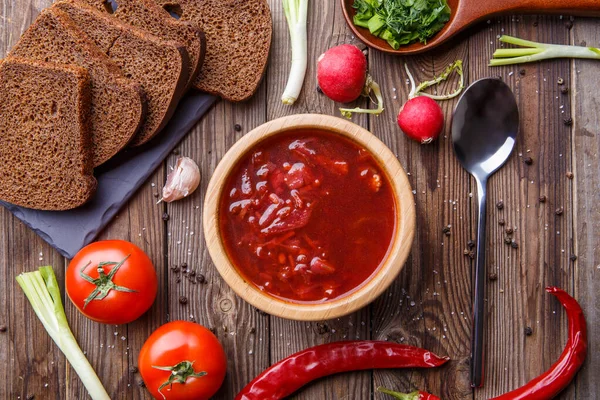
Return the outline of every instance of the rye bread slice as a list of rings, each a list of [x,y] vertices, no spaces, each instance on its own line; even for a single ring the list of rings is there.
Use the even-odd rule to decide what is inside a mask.
[[[204,63],[194,85],[199,90],[218,95],[230,101],[244,101],[254,94],[261,80],[267,65],[272,35],[272,22],[270,10],[266,0],[153,0],[166,9],[181,9],[180,20],[195,22],[204,31],[206,38],[206,53]]]
[[[151,0],[120,0],[116,2],[107,0],[81,0],[82,2],[94,7],[101,11],[109,14],[123,22],[143,30],[147,31],[163,40],[178,42],[184,44],[189,58],[188,80],[186,86],[186,90],[191,87],[200,70],[204,58],[205,48],[205,40],[203,31],[194,23],[176,20],[164,9]]]
[[[89,74],[84,68],[71,65],[48,63],[16,58],[8,58],[0,63],[0,151],[0,199],[24,207],[46,210],[63,210],[75,208],[89,200],[96,188],[96,181],[92,174],[91,136],[87,124],[91,106],[91,86]]]
[[[105,162],[128,144],[140,126],[144,117],[145,105],[142,99],[142,90],[140,86],[125,77],[119,68],[84,35],[64,12],[53,8],[42,11],[8,55],[11,56],[58,63],[73,64],[86,68],[91,76],[92,104],[90,119],[93,151],[93,165],[97,166]]]
[[[151,139],[165,126],[172,115],[178,102],[183,94],[187,80],[188,63],[187,54],[183,45],[174,42],[164,41],[146,32],[120,22],[116,19],[85,4],[71,0],[64,0],[56,3],[51,7],[64,11],[96,46],[120,67],[125,76],[140,84],[145,93],[147,104],[146,118],[142,126],[131,142],[133,146],[142,145]]]

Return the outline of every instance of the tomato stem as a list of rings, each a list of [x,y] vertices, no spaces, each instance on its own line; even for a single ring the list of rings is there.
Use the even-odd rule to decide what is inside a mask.
[[[91,263],[91,261],[79,270],[79,274],[81,278],[96,286],[95,288],[85,300],[83,308],[85,308],[92,300],[101,300],[105,298],[111,290],[114,290],[124,292],[135,292],[137,291],[122,286],[116,285],[112,280],[120,268],[129,257],[132,254],[128,254],[124,259],[119,262],[113,262],[111,261],[99,263],[97,269],[99,277],[95,279],[85,273],[84,271]],[[104,266],[114,266],[107,276],[104,272]]]
[[[167,381],[163,382],[158,389],[159,393],[166,399],[166,397],[161,391],[162,389],[175,383],[184,384],[189,377],[201,377],[207,375],[207,372],[203,371],[199,372],[195,372],[193,368],[193,361],[191,362],[186,360],[179,363],[173,366],[152,366],[153,368],[165,371],[170,371],[171,373]]]

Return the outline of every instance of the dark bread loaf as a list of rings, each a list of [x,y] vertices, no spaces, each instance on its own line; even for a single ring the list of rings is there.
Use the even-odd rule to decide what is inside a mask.
[[[81,32],[67,15],[58,9],[46,9],[37,18],[20,39],[8,56],[26,58],[42,61],[77,65],[87,69],[91,77],[92,103],[90,120],[93,150],[93,165],[97,166],[107,161],[130,142],[143,120],[145,106],[142,100],[142,91],[140,86],[126,78],[117,66],[103,53]]]
[[[179,7],[182,12],[179,20],[195,22],[204,31],[206,38],[206,53],[204,63],[194,85],[200,90],[217,95],[231,101],[244,101],[254,94],[263,76],[267,63],[272,37],[272,21],[269,7],[266,0],[152,0],[164,7]]]
[[[204,58],[205,46],[204,32],[194,23],[176,20],[165,10],[151,0],[119,0],[115,3],[116,7],[115,11],[106,0],[81,0],[81,1],[102,11],[110,14],[121,21],[143,30],[147,31],[163,40],[169,40],[184,44],[189,58],[189,64],[187,88],[191,87],[200,70]]]
[[[96,181],[92,174],[91,136],[87,126],[91,105],[91,85],[89,75],[84,68],[70,65],[39,62],[26,59],[8,58],[0,63],[0,151],[0,199],[24,207],[47,210],[63,210],[75,208],[89,200],[96,188]]]
[[[65,12],[85,34],[89,38],[114,62],[120,67],[125,76],[140,84],[145,92],[147,103],[146,119],[131,143],[135,146],[146,143],[164,127],[172,115],[179,100],[183,94],[187,80],[188,63],[187,54],[183,45],[173,42],[163,41],[148,33],[122,23],[116,19],[85,4],[70,0],[56,2],[52,7]]]

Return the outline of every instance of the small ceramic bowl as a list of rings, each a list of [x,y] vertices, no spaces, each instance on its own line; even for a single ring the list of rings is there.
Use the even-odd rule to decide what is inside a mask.
[[[353,20],[356,11],[352,6],[355,0],[339,0],[341,5],[344,16],[349,28],[353,31],[357,38],[370,47],[389,54],[402,55],[417,54],[429,49],[434,45],[441,42],[458,31],[455,27],[454,19],[458,6],[459,0],[448,0],[447,2],[451,10],[451,23],[447,23],[442,30],[434,35],[428,42],[430,45],[426,47],[421,42],[401,46],[398,50],[394,50],[386,41],[370,33],[369,29],[354,25]]]
[[[415,215],[414,198],[406,173],[392,152],[379,139],[363,128],[344,119],[324,115],[310,114],[287,116],[263,124],[242,137],[225,155],[215,170],[208,187],[204,205],[203,221],[205,237],[210,255],[217,269],[224,280],[239,296],[252,305],[269,314],[289,319],[311,321],[323,320],[339,317],[353,312],[367,305],[379,296],[395,279],[403,267],[407,258],[412,244],[415,227]],[[346,137],[369,150],[387,176],[392,185],[396,203],[396,229],[387,255],[378,268],[363,285],[341,297],[320,303],[299,303],[283,300],[272,296],[246,281],[230,260],[221,239],[219,223],[219,204],[229,173],[242,157],[259,142],[275,135],[301,129],[315,129]]]

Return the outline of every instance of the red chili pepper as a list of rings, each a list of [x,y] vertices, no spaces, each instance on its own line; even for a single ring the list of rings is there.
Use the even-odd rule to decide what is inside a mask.
[[[296,353],[278,362],[264,371],[252,381],[236,396],[235,400],[279,400],[292,394],[306,384],[316,379],[333,374],[342,372],[383,368],[403,368],[418,367],[427,368],[440,366],[448,361],[449,357],[440,357],[427,350],[411,346],[381,341],[344,341],[316,346]]]
[[[422,391],[416,391],[409,393],[405,393],[397,392],[386,389],[380,386],[377,390],[382,393],[390,395],[399,400],[440,400],[440,398],[432,394]]]
[[[567,312],[569,334],[567,343],[558,361],[553,364],[549,370],[532,380],[522,387],[490,400],[552,399],[566,387],[572,380],[586,358],[587,348],[587,333],[586,322],[581,308],[577,301],[563,290],[555,287],[547,287],[546,292],[553,294],[561,303]]]

